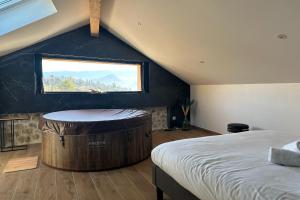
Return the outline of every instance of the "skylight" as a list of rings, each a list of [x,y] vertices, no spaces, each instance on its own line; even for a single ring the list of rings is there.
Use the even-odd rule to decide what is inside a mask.
[[[3,10],[8,8],[21,2],[25,0],[0,0],[0,10]]]
[[[52,1],[53,0],[0,0],[0,36],[4,35],[15,30],[30,24],[44,18],[56,13],[57,11]]]

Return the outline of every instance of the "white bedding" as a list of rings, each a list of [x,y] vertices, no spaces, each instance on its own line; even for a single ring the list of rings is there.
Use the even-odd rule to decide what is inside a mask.
[[[251,131],[242,133],[224,135],[181,140],[167,143],[157,146],[152,152],[152,158],[153,162],[177,181],[182,186],[202,200],[267,200],[287,199],[300,200],[300,168],[292,167],[286,167],[272,164],[267,161],[268,150],[270,146],[277,147],[281,147],[285,144],[300,139],[300,134],[282,133],[270,131]]]

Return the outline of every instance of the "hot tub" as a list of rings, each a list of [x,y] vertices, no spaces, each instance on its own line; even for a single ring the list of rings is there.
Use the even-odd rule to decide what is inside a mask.
[[[55,112],[43,115],[40,120],[39,128],[43,131],[42,148],[42,160],[46,165],[60,169],[78,171],[92,171],[122,167],[128,165],[141,161],[149,157],[152,149],[151,120],[151,114],[143,110],[121,109],[92,109],[88,110],[72,110]]]

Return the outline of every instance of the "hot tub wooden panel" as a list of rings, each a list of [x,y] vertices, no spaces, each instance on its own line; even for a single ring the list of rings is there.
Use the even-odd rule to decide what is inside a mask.
[[[58,134],[51,129],[45,128],[43,132],[43,148],[42,159],[45,164],[56,168],[68,170],[81,171],[93,171],[120,167],[132,164],[148,158],[150,155],[152,147],[151,122],[151,114],[145,112],[144,114],[136,119],[132,118],[129,126],[125,129],[115,130],[111,132],[107,131],[107,126],[104,132],[100,130],[99,133],[94,134],[83,134],[79,133],[64,135],[60,130],[60,134]],[[80,127],[81,124],[84,128],[86,123],[77,123],[77,121],[75,126]],[[138,120],[139,123],[134,123],[134,120]],[[67,127],[71,126],[69,121]],[[75,130],[81,130],[79,128]],[[88,131],[84,130],[85,133]]]

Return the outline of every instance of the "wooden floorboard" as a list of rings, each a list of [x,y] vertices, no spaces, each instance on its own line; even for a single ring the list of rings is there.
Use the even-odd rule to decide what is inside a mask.
[[[124,173],[131,182],[133,183],[145,200],[151,200],[155,199],[155,187],[142,175],[139,172],[134,166],[126,168],[123,169]]]
[[[92,179],[100,195],[100,198],[104,200],[106,199],[115,200],[123,200],[123,199],[119,192],[113,184],[113,183],[109,177],[108,173],[105,171],[101,172],[96,172],[90,173]]]
[[[56,187],[57,187],[56,191],[57,199],[70,200],[77,199],[78,194],[77,193],[75,186],[74,177],[72,173],[72,172],[63,171],[61,170],[57,170],[56,173]]]
[[[124,173],[123,169],[119,169],[115,170],[108,171],[109,177],[112,181],[114,186],[124,200],[144,200],[143,195],[142,197],[141,191],[138,191],[138,190],[134,185],[126,176]]]
[[[28,171],[24,171],[20,172],[21,175],[19,176],[17,184],[15,193],[12,199],[13,200],[30,200],[34,199],[37,185],[38,175],[38,170],[26,170]]]
[[[73,172],[74,179],[76,190],[78,195],[78,199],[92,200],[96,200],[101,199],[96,187],[89,173],[87,172],[88,173]]]
[[[36,191],[35,198],[37,200],[50,200],[57,199],[56,190],[57,190],[55,176],[56,176],[55,169],[53,169],[46,167],[40,167],[38,171],[38,178]]]
[[[22,191],[27,190],[25,191],[30,190],[28,195],[34,194],[34,188],[29,188],[27,184],[25,189],[24,187],[23,189],[24,184],[22,180],[22,178],[27,178],[29,177],[26,173],[25,171],[20,171],[18,172],[9,173],[1,174],[0,177],[0,199],[6,200],[7,199],[11,200],[14,199],[19,198],[20,194],[22,197]],[[10,159],[29,156],[36,154],[37,150],[41,150],[40,149],[33,148],[29,148],[26,150],[18,151],[6,152],[2,152],[0,156],[1,158],[3,154],[6,160],[7,161],[3,164],[2,171],[5,166],[7,162]],[[26,200],[27,196],[26,198],[24,194],[24,197]],[[4,159],[0,159],[1,161]],[[28,172],[31,173],[33,172]]]
[[[155,200],[155,188],[152,184],[152,162],[150,158],[141,162],[131,166],[113,170],[87,173],[63,171],[51,168],[42,164],[40,159],[38,169],[8,173],[4,174],[2,172],[8,160],[12,158],[17,158],[26,156],[41,155],[41,144],[29,145],[27,150],[0,153],[0,200]],[[208,136],[212,133],[196,129],[188,131],[157,131],[153,132],[153,147],[166,142],[188,138]]]

